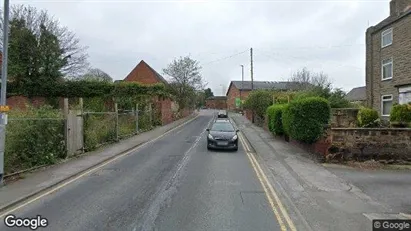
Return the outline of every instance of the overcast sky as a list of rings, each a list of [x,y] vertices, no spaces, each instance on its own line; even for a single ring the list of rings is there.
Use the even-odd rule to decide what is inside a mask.
[[[65,26],[76,33],[83,45],[88,46],[89,60],[92,66],[102,69],[115,79],[123,79],[135,66],[142,59],[159,72],[176,57],[188,55],[198,60],[203,67],[203,75],[216,95],[221,95],[231,80],[241,80],[241,64],[245,65],[245,79],[250,80],[250,63],[249,48],[254,47],[254,79],[262,81],[279,81],[286,80],[292,72],[305,67],[313,71],[324,71],[333,81],[334,86],[347,90],[365,84],[365,31],[369,25],[375,25],[389,15],[389,1],[235,1],[139,1],[135,0],[87,1],[48,1],[30,0],[28,1],[11,1],[15,3],[26,3],[41,9],[46,9]]]

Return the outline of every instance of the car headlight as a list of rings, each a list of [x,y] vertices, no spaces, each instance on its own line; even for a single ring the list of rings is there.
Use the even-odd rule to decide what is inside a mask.
[[[234,136],[233,136],[232,140],[237,140],[238,136],[236,135]]]
[[[213,136],[210,134],[208,134],[208,138],[211,139],[213,139]]]

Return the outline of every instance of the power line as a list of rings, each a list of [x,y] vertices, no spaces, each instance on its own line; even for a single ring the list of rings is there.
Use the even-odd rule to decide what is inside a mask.
[[[347,44],[343,45],[339,45],[323,46],[313,46],[295,47],[276,47],[268,48],[271,50],[284,50],[301,49],[327,49],[338,48],[342,48],[358,46],[365,46],[365,44]]]
[[[249,50],[245,50],[245,51],[240,52],[232,55],[217,59],[203,64],[201,65],[203,66],[213,63],[221,61],[232,58],[239,55],[246,53]]]
[[[284,55],[277,53],[268,53],[271,55],[269,55],[262,53],[264,55],[268,57],[275,58],[270,54],[276,55],[281,57],[277,58],[285,61],[283,58],[290,58],[305,61],[309,61],[311,59],[315,58],[319,59],[319,58],[314,56],[308,57],[300,57],[288,55]],[[337,66],[345,67],[349,67],[362,70],[363,68],[357,66],[341,64],[341,62],[330,60],[325,61],[328,62],[336,63],[339,65]],[[261,51],[259,48],[259,51],[263,52],[265,51]]]

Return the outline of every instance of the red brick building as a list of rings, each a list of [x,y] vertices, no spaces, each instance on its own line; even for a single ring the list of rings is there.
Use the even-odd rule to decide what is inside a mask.
[[[285,82],[263,81],[253,81],[253,88],[250,81],[231,81],[227,93],[227,110],[237,110],[241,108],[241,103],[239,102],[244,102],[247,98],[252,89],[257,90],[278,90],[282,91],[293,90],[298,88],[298,84],[293,82]],[[241,94],[241,99],[240,97]]]
[[[227,97],[225,96],[213,96],[206,99],[206,107],[212,109],[227,109]]]
[[[136,82],[142,84],[151,84],[162,83],[168,86],[168,82],[156,71],[151,67],[142,59],[131,72],[127,76],[123,81]],[[156,106],[161,112],[161,120],[163,125],[169,123],[173,121],[173,117],[171,108],[172,102],[170,99],[161,99],[156,97],[152,99]]]

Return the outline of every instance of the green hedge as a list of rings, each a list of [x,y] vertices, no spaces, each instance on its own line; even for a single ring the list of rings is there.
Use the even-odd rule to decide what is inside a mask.
[[[378,127],[379,125],[379,116],[377,111],[373,109],[369,108],[362,107],[359,111],[357,115],[357,117],[358,125],[361,127]]]
[[[7,174],[37,166],[52,164],[61,159],[66,157],[66,152],[64,138],[64,121],[61,112],[58,110],[54,110],[48,106],[44,106],[38,109],[33,109],[31,108],[25,111],[19,111],[13,110],[8,113],[9,119],[6,131],[5,162],[5,173]]]
[[[92,97],[129,97],[145,95],[153,95],[165,97],[170,97],[170,95],[163,84],[144,85],[131,82],[126,82],[112,83],[108,82],[86,81],[64,81],[57,83],[27,84],[23,86],[19,86],[12,82],[7,84],[8,96],[18,95],[22,95],[30,97],[36,96],[49,97],[85,97],[83,98]]]
[[[395,123],[399,123],[403,125],[409,125],[407,124],[411,123],[411,104],[403,104],[401,105],[397,104],[393,106],[393,107],[390,114],[390,121]]]
[[[278,135],[282,135],[284,134],[284,130],[282,122],[282,116],[283,112],[286,107],[286,104],[275,104],[277,105],[273,105],[267,108],[268,126],[270,131],[274,134]]]
[[[284,108],[282,117],[282,121],[285,133],[294,139],[300,141],[308,143],[312,143],[318,140],[321,136],[323,132],[323,126],[329,122],[330,116],[330,107],[329,103],[326,99],[319,97],[309,97],[292,101]]]

